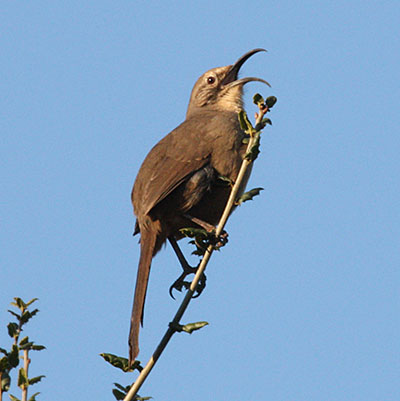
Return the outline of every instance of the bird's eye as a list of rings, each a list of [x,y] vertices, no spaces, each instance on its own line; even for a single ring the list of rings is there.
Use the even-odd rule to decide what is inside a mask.
[[[215,77],[211,76],[210,75],[207,79],[207,83],[209,84],[213,84],[215,81],[216,80]]]

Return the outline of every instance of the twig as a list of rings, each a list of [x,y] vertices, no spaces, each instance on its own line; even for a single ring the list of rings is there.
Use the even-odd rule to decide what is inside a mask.
[[[214,245],[209,245],[206,250],[192,282],[179,308],[162,339],[148,362],[141,372],[125,397],[123,401],[132,401],[149,374],[168,343],[172,336],[177,330],[179,323],[191,300],[195,290],[212,254],[214,250]],[[238,193],[244,176],[248,168],[253,161],[247,158],[244,158],[236,180],[225,208],[220,220],[217,226],[215,234],[217,238],[222,232],[229,216],[236,202]],[[255,126],[259,127],[262,122],[263,116],[268,112],[268,107],[264,105],[264,107],[259,107],[259,113],[256,113],[256,119]],[[246,155],[254,145],[257,140],[251,133],[246,152]]]
[[[28,373],[29,365],[30,361],[28,353],[29,352],[28,349],[25,349],[23,355],[24,364],[24,368],[26,375],[27,379],[28,377]],[[28,386],[23,386],[22,391],[22,401],[27,401],[28,391]]]

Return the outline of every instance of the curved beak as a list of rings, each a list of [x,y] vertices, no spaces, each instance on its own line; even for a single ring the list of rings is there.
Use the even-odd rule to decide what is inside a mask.
[[[245,62],[253,55],[257,53],[263,51],[267,50],[260,48],[256,48],[246,53],[236,61],[236,63],[232,65],[230,69],[225,77],[222,82],[222,85],[227,86],[230,88],[234,86],[247,84],[247,82],[256,81],[261,82],[269,86],[272,86],[268,82],[260,78],[252,77],[238,79],[238,74],[240,69]]]

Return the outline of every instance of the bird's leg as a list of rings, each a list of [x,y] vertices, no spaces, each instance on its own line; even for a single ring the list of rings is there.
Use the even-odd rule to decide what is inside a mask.
[[[216,228],[215,226],[200,219],[189,215],[185,213],[184,217],[190,220],[194,223],[205,229],[207,232],[211,233],[215,232]],[[218,249],[227,244],[228,240],[228,234],[224,229],[223,232],[217,237],[215,237],[215,242],[213,242],[213,245]]]
[[[194,267],[190,266],[182,252],[176,240],[173,236],[169,236],[168,239],[177,256],[183,270],[182,274],[178,278],[171,286],[169,290],[169,293],[172,298],[174,298],[172,290],[174,289],[181,291],[184,286],[187,290],[190,286],[190,282],[183,280],[190,274],[195,274],[197,270],[198,266]],[[203,274],[196,289],[197,294],[192,298],[198,297],[204,289],[206,284],[206,277],[204,273]]]

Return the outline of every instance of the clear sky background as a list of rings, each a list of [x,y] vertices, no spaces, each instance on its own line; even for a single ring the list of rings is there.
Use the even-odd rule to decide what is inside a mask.
[[[396,1],[164,1],[3,1],[0,6],[0,53],[1,205],[0,346],[9,347],[6,325],[10,317],[6,311],[13,297],[38,298],[40,313],[30,324],[27,334],[48,349],[33,355],[32,375],[44,374],[48,377],[32,390],[41,391],[39,401],[112,400],[112,382],[127,384],[134,378],[107,365],[98,354],[104,351],[127,356],[127,338],[139,250],[137,239],[131,236],[134,223],[129,194],[140,164],[151,147],[184,119],[190,92],[196,79],[207,69],[234,63],[245,51],[262,46],[269,52],[255,55],[243,67],[241,76],[259,76],[271,82],[272,90],[256,82],[246,86],[247,111],[253,115],[252,94],[277,95],[278,102],[270,115],[274,125],[263,133],[261,155],[257,160],[249,187],[264,186],[261,196],[239,208],[228,222],[229,244],[210,261],[206,292],[192,303],[182,322],[207,320],[211,325],[191,335],[176,335],[140,393],[158,400],[391,401],[400,400],[399,241],[399,161],[400,3]],[[169,246],[153,260],[139,359],[146,363],[179,305],[168,296],[168,287],[180,272]]]

